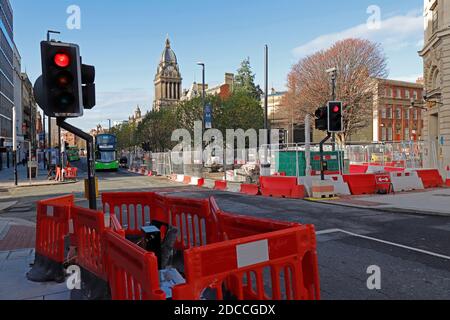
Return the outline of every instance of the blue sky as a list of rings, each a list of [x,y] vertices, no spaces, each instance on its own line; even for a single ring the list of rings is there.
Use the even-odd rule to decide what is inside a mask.
[[[207,83],[216,84],[223,82],[225,72],[235,72],[243,58],[250,57],[257,83],[263,84],[263,46],[268,43],[270,50],[270,85],[279,90],[285,89],[287,75],[291,66],[303,56],[327,47],[336,40],[351,37],[367,38],[382,44],[389,61],[390,78],[413,81],[422,74],[422,62],[417,53],[423,42],[423,21],[422,14],[423,0],[344,0],[340,1],[326,0],[315,1],[293,0],[239,0],[218,1],[214,0],[136,0],[122,1],[100,0],[43,0],[39,1],[19,0],[10,0],[14,10],[15,42],[22,56],[22,69],[27,70],[33,83],[40,73],[39,42],[45,38],[46,30],[51,29],[62,31],[59,40],[80,43],[84,62],[97,66],[97,108],[85,112],[85,117],[72,121],[85,129],[90,129],[98,123],[107,126],[106,119],[125,120],[139,103],[145,111],[150,109],[153,101],[153,81],[166,36],[168,34],[178,58],[183,78],[183,87],[188,88],[194,80],[201,81],[201,69],[195,64],[199,61],[205,61],[207,69]],[[65,23],[70,15],[65,12],[70,5],[78,5],[81,10],[81,30],[68,30]],[[377,5],[381,11],[381,25],[376,29],[366,28],[370,14],[366,11],[370,5]]]

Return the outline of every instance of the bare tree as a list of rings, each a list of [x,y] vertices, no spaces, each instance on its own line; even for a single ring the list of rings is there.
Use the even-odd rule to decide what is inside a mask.
[[[313,115],[316,109],[331,100],[331,79],[326,70],[333,67],[337,67],[336,95],[338,100],[343,101],[346,108],[344,119],[345,133],[339,137],[342,142],[350,135],[356,131],[369,125],[372,118],[374,78],[386,78],[388,74],[386,58],[380,45],[363,39],[346,39],[336,43],[329,49],[320,51],[301,60],[293,66],[288,76],[288,92],[285,103],[288,107],[283,112],[287,113],[286,116],[294,117],[298,123],[302,123],[307,113]]]

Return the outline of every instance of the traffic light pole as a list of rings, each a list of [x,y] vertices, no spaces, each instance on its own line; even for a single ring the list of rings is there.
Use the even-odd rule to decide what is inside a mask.
[[[324,157],[324,149],[323,147],[324,145],[331,137],[332,136],[330,132],[328,132],[327,135],[327,137],[323,139],[320,143],[320,155],[321,173],[321,181],[325,181],[325,177],[324,162],[325,164]]]
[[[94,165],[94,139],[90,134],[86,133],[80,129],[73,126],[65,122],[65,119],[61,118],[57,118],[58,126],[67,131],[77,136],[86,141],[87,145],[88,173],[88,180],[89,202],[89,208],[93,210],[97,210],[96,189],[96,183]]]

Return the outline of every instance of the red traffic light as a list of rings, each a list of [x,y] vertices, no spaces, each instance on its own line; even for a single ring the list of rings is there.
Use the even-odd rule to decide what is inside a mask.
[[[340,112],[340,107],[339,106],[335,106],[333,109],[333,112],[336,113]]]
[[[57,53],[54,58],[54,62],[58,67],[65,68],[69,66],[70,64],[70,56],[64,53]]]

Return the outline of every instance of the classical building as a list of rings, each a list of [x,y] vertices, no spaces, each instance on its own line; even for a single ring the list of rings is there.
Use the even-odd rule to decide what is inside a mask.
[[[225,73],[224,82],[218,85],[210,87],[209,84],[205,84],[205,95],[218,96],[223,99],[227,99],[231,94],[233,90],[234,84],[234,73]],[[196,82],[194,82],[189,89],[185,89],[181,98],[181,101],[187,101],[197,97],[201,97],[203,90],[203,85]]]
[[[443,169],[450,164],[450,0],[425,0],[424,7],[425,28],[424,47],[419,53],[424,61],[424,81],[426,93],[426,107],[427,111],[424,118],[424,139],[426,142],[426,148],[425,153],[427,166],[431,167],[436,165]]]
[[[415,83],[385,79],[374,79],[372,120],[370,119],[369,124],[365,129],[359,130],[350,136],[346,141],[355,142],[387,142],[418,141],[423,139],[423,120],[422,115],[424,86],[419,80]]]
[[[142,122],[143,118],[141,108],[140,110],[139,104],[134,112],[134,114],[129,117],[128,123],[131,124],[137,125]]]
[[[161,58],[154,81],[155,89],[155,99],[153,105],[154,110],[159,110],[162,108],[168,107],[173,105],[180,101],[182,94],[182,79],[176,55],[171,48],[171,44],[169,39],[167,39],[165,48],[161,56]]]

